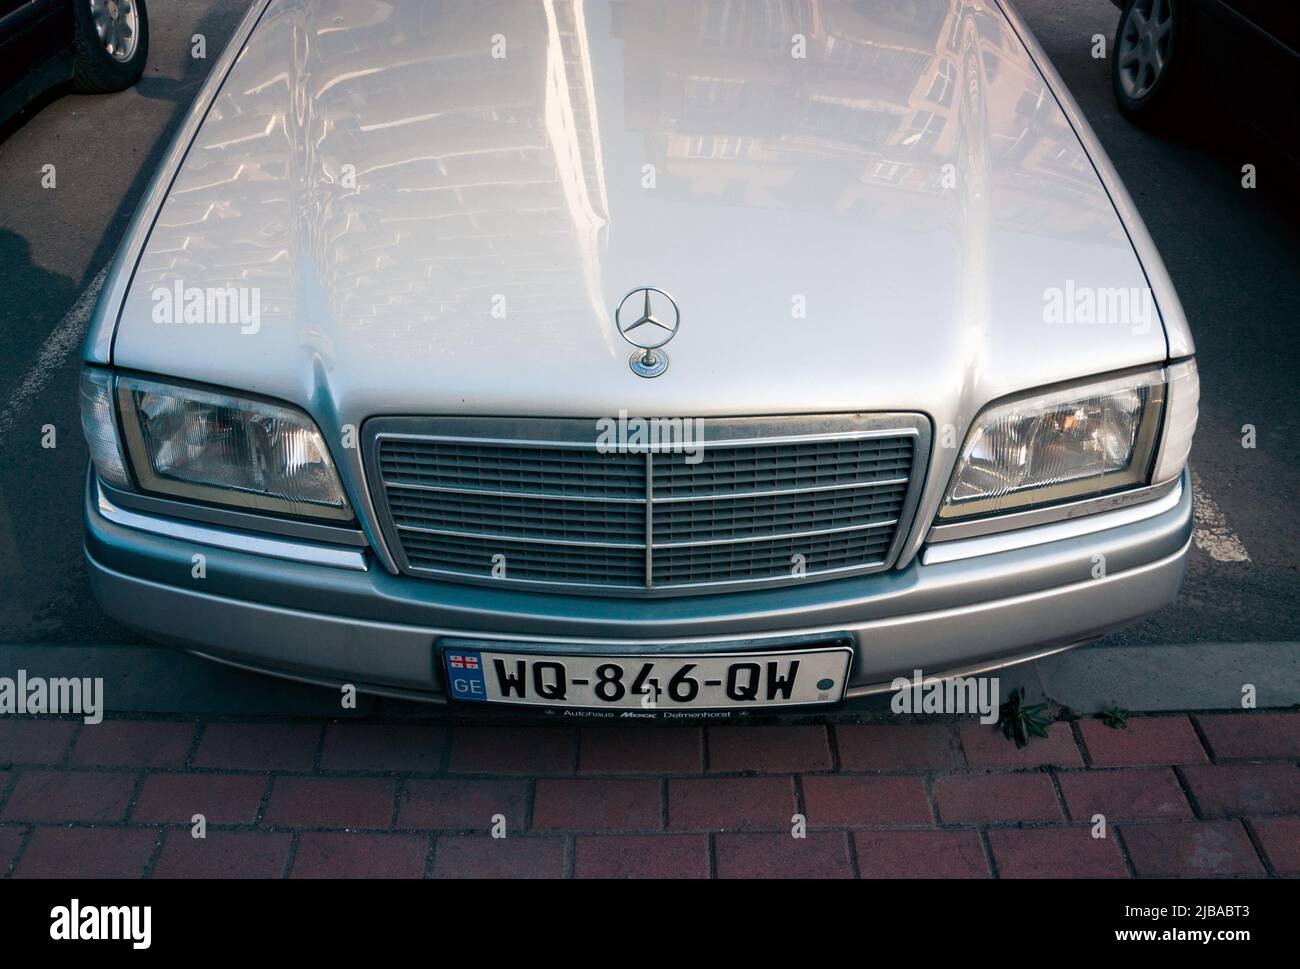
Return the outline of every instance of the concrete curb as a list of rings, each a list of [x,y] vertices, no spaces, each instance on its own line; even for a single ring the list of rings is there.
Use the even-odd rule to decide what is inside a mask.
[[[1243,710],[1243,688],[1248,684],[1254,687],[1256,708],[1284,708],[1300,704],[1300,642],[1250,643],[1201,643],[1132,647],[1085,648],[1059,654],[1028,665],[1026,672],[1036,677],[1041,694],[1079,713],[1097,713],[1112,702],[1133,712],[1185,710]]]

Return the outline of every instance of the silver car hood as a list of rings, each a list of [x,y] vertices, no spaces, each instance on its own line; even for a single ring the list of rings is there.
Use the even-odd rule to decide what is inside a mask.
[[[987,400],[1036,386],[1165,360],[1167,348],[1159,317],[1090,323],[1049,318],[1054,295],[1144,290],[1148,280],[1092,160],[1006,15],[990,0],[770,4],[561,0],[458,3],[272,1],[215,93],[153,220],[115,323],[114,365],[284,398],[309,410],[328,431],[381,414],[718,416],[877,410],[919,411],[961,430]],[[671,292],[682,314],[666,374],[652,380],[634,375],[612,315],[625,292],[643,285]],[[234,286],[258,296],[256,325],[158,319],[177,284],[202,291]]]

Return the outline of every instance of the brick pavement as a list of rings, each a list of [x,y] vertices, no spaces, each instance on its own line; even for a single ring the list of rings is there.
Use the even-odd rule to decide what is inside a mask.
[[[1089,719],[1052,724],[1049,737],[1019,751],[992,728],[974,723],[850,723],[692,727],[583,727],[424,722],[113,719],[94,726],[67,719],[0,719],[0,873],[7,877],[55,876],[734,877],[991,877],[1300,876],[1300,711],[1134,716],[1123,731]],[[1106,838],[1091,836],[1096,814],[1106,818]],[[206,818],[206,838],[190,834],[198,814]],[[807,837],[792,837],[796,814],[802,816]]]

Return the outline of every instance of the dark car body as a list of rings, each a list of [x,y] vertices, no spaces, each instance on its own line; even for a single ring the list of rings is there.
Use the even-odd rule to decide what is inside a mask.
[[[7,120],[44,92],[72,79],[74,71],[74,11],[70,0],[0,0],[0,122]]]
[[[1185,18],[1182,57],[1184,68],[1190,67],[1201,93],[1224,103],[1233,115],[1242,119],[1296,163],[1300,163],[1300,114],[1294,101],[1300,88],[1300,6],[1289,0],[1179,0],[1176,13]],[[1114,0],[1117,7],[1127,8],[1129,0]]]

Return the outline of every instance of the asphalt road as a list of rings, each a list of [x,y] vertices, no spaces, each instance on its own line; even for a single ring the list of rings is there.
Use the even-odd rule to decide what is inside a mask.
[[[1175,604],[1105,643],[1136,644],[1296,640],[1300,621],[1296,503],[1300,471],[1295,403],[1300,352],[1295,334],[1300,290],[1300,207],[1293,184],[1299,175],[1220,110],[1205,108],[1193,132],[1162,138],[1134,128],[1118,116],[1110,95],[1108,62],[1091,58],[1091,37],[1113,34],[1116,11],[1106,0],[1021,0],[1019,5],[1117,165],[1167,262],[1197,340],[1202,387],[1200,424],[1192,461],[1198,477],[1198,534],[1183,592]],[[81,557],[81,491],[86,458],[77,416],[77,320],[62,322],[111,257],[154,168],[200,82],[247,5],[240,0],[155,4],[149,70],[135,90],[104,97],[65,96],[48,99],[0,129],[0,327],[4,340],[0,398],[0,642],[133,643],[139,638],[101,615],[90,594]],[[1245,162],[1258,166],[1259,188],[1242,189],[1239,172]],[[208,60],[190,58],[190,37],[199,32],[207,37]],[[42,165],[56,165],[57,188],[41,188]],[[1242,448],[1242,426],[1256,427],[1257,447]],[[56,428],[57,447],[41,447],[44,426]]]

